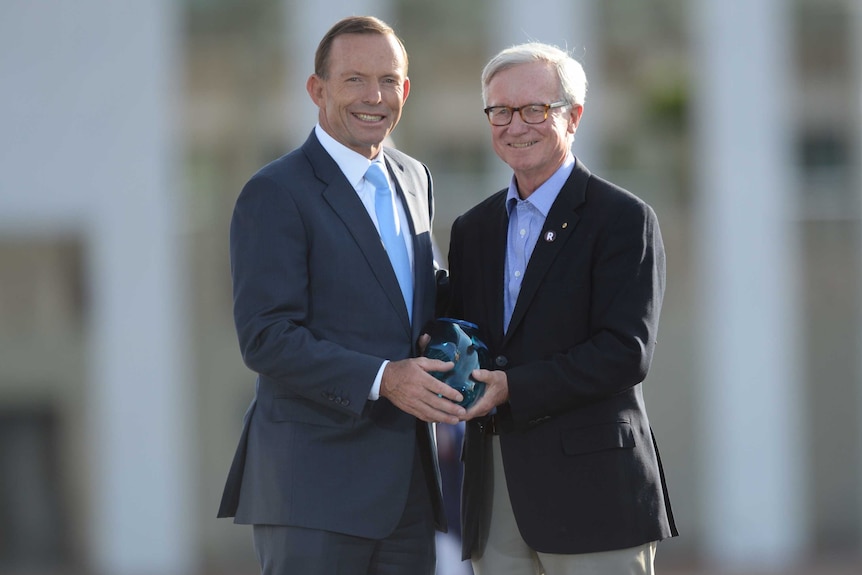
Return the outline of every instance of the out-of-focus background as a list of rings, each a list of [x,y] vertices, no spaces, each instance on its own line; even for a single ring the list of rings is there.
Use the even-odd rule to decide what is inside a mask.
[[[659,545],[657,567],[663,573],[859,573],[862,569],[862,324],[859,301],[862,240],[859,233],[862,150],[862,6],[860,0],[204,0],[124,2],[113,0],[4,0],[0,5],[0,574],[243,575],[257,572],[249,528],[214,518],[254,378],[241,362],[232,326],[227,233],[233,201],[256,168],[302,144],[317,116],[304,88],[319,38],[336,19],[351,14],[376,14],[394,26],[409,50],[412,90],[394,139],[396,146],[426,162],[434,174],[437,194],[436,239],[445,255],[452,218],[508,183],[509,171],[492,153],[478,80],[484,63],[504,46],[535,39],[565,46],[584,63],[591,87],[574,151],[596,173],[630,189],[656,208],[668,255],[668,284],[654,365],[644,390],[666,470],[681,537]],[[446,464],[457,458],[457,430],[439,429]],[[454,540],[441,539],[441,575],[459,573],[449,556]]]

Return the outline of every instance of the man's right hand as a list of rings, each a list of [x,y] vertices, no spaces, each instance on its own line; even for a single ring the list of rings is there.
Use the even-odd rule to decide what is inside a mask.
[[[454,368],[453,363],[421,357],[389,362],[383,372],[380,388],[380,395],[387,398],[400,409],[426,422],[457,424],[467,411],[456,403],[462,401],[463,397],[459,392],[428,373],[434,371],[446,372]]]

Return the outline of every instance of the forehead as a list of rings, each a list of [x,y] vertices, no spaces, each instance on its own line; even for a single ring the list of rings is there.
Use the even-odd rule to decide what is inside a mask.
[[[400,45],[395,37],[390,34],[369,34],[344,34],[336,37],[333,41],[328,61],[329,72],[333,74],[358,72],[362,73],[395,74],[405,75],[405,58]]]
[[[489,82],[487,89],[488,100],[490,105],[518,105],[528,103],[550,103],[557,100],[560,91],[558,78],[554,69],[550,64],[542,62],[533,62],[514,66],[498,72]]]

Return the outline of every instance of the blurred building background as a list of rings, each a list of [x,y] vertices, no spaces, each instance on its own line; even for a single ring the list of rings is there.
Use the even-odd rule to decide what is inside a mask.
[[[508,172],[492,153],[478,79],[486,59],[508,45],[534,38],[567,47],[584,63],[591,84],[574,151],[594,172],[627,187],[654,206],[661,222],[668,256],[668,284],[655,363],[646,385],[647,403],[665,464],[681,537],[659,545],[658,568],[665,573],[858,573],[862,568],[862,356],[860,197],[862,189],[862,5],[858,0],[435,0],[186,0],[121,3],[108,0],[5,0],[0,6],[0,574],[243,575],[256,572],[249,529],[214,517],[254,378],[241,362],[232,326],[227,233],[231,209],[241,186],[258,167],[302,143],[317,117],[304,89],[317,42],[330,25],[346,14],[376,14],[392,24],[408,46],[412,91],[394,139],[397,146],[429,164],[437,192],[436,238],[445,255],[452,218],[508,183]]]

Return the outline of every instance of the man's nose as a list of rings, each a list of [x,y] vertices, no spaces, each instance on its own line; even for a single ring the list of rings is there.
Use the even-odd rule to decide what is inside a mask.
[[[508,127],[509,131],[512,131],[520,133],[525,131],[530,125],[525,122],[521,116],[520,111],[514,113],[511,121]]]
[[[363,97],[363,102],[374,104],[379,103],[382,99],[382,91],[378,82],[370,82],[366,87]]]

